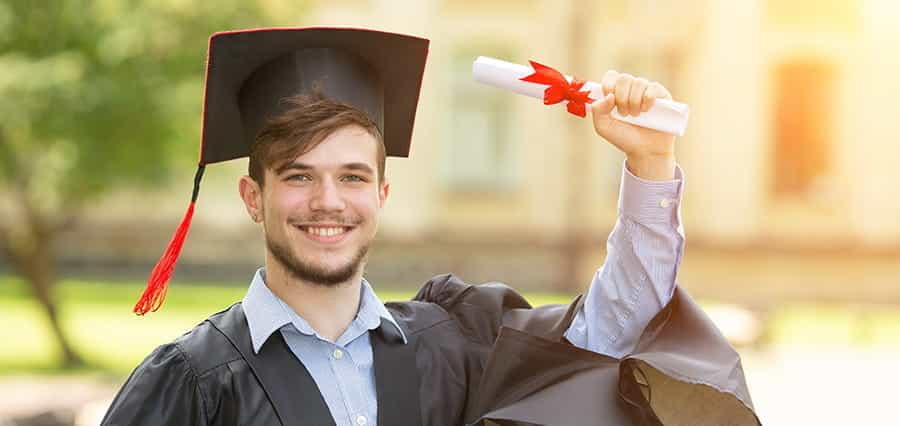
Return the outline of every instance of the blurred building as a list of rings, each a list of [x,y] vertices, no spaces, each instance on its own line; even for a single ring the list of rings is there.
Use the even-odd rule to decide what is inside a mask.
[[[818,247],[822,244],[896,246],[900,238],[900,199],[890,194],[900,188],[900,169],[891,166],[900,155],[898,112],[893,100],[900,97],[900,56],[889,54],[900,41],[895,1],[853,1],[627,1],[510,1],[504,2],[434,1],[405,2],[375,1],[328,2],[314,22],[343,22],[422,34],[433,40],[412,158],[392,163],[397,199],[407,197],[421,207],[390,209],[387,219],[389,231],[408,234],[447,228],[457,234],[507,231],[561,235],[574,216],[579,227],[604,232],[611,224],[621,159],[591,134],[589,125],[558,110],[474,83],[470,71],[472,60],[481,54],[523,63],[534,58],[586,77],[600,77],[608,67],[662,81],[678,99],[692,105],[692,115],[687,135],[679,140],[679,158],[690,182],[684,212],[693,237],[726,244],[768,243]],[[577,190],[582,216],[568,213],[572,189]],[[572,167],[572,149],[590,157]]]
[[[527,287],[583,287],[603,258],[604,241],[613,224],[623,156],[593,133],[592,124],[537,101],[476,84],[471,77],[471,63],[479,54],[521,63],[533,59],[585,78],[598,79],[610,68],[663,82],[677,99],[692,106],[687,134],[678,140],[678,157],[687,177],[683,216],[691,250],[767,256],[771,253],[824,253],[842,258],[849,253],[887,253],[889,264],[900,247],[900,118],[896,104],[900,96],[900,56],[893,53],[900,43],[899,4],[889,0],[850,1],[770,0],[727,2],[708,0],[611,1],[555,0],[417,0],[334,0],[311,3],[298,25],[359,26],[421,35],[432,40],[410,159],[389,159],[387,176],[393,184],[369,272],[378,281],[405,284],[418,282],[434,273],[454,270],[470,280],[500,279]],[[259,232],[250,226],[236,193],[236,180],[246,163],[211,167],[185,257],[187,265],[255,264],[262,260]],[[128,249],[116,248],[114,254],[151,263],[180,216],[184,197],[172,197],[172,190],[146,198],[159,207],[150,211],[123,194],[108,201],[121,207],[100,212],[86,229],[115,234]],[[73,238],[71,257],[86,254],[109,258],[110,238],[89,243]],[[204,276],[223,268],[211,266],[191,269]],[[135,219],[147,224],[143,233],[133,226]],[[697,282],[706,279],[688,269],[687,274]],[[900,278],[890,267],[883,277]]]

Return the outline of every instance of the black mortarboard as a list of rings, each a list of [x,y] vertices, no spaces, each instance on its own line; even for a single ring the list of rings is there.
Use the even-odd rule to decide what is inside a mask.
[[[281,100],[297,94],[314,93],[349,104],[367,113],[382,133],[387,155],[408,157],[412,132],[428,47],[428,40],[412,36],[363,29],[314,27],[310,28],[265,28],[214,33],[209,40],[202,122],[200,158],[191,203],[169,246],[151,274],[145,292],[133,309],[138,315],[158,309],[165,296],[166,287],[190,224],[205,165],[247,156],[257,133],[268,119],[278,114],[285,105]]]

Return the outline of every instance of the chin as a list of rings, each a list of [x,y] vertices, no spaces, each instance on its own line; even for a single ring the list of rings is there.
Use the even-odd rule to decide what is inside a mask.
[[[364,264],[367,257],[368,246],[356,247],[352,249],[345,247],[337,253],[309,248],[305,250],[301,247],[288,248],[267,238],[267,244],[269,252],[288,274],[301,281],[324,286],[337,286],[348,281],[357,276]],[[310,256],[310,252],[316,253]]]

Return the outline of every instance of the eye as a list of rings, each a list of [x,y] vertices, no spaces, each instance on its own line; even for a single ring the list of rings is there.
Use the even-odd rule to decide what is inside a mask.
[[[293,175],[287,176],[285,180],[290,181],[309,181],[313,179],[307,174],[297,174]]]
[[[365,182],[366,180],[362,176],[356,175],[347,175],[342,178],[343,181],[352,182]]]

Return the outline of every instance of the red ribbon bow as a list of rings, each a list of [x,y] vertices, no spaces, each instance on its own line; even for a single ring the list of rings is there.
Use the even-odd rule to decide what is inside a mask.
[[[563,101],[568,101],[567,106],[567,110],[573,114],[582,117],[586,116],[586,105],[595,101],[595,99],[589,97],[590,92],[581,90],[586,81],[574,78],[570,84],[563,74],[555,69],[533,61],[529,61],[535,73],[519,79],[523,81],[545,85],[549,85],[544,92],[544,105],[551,105],[559,103]]]

